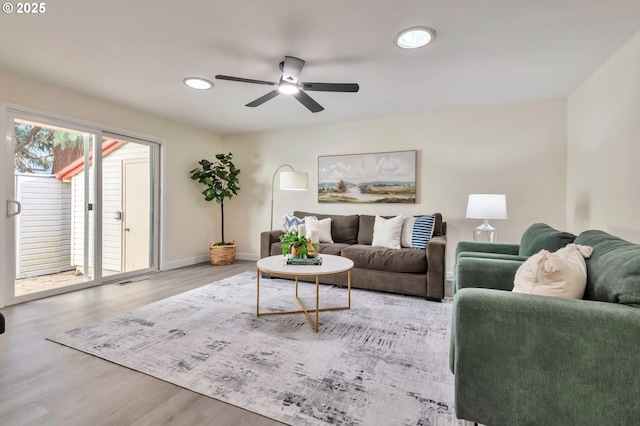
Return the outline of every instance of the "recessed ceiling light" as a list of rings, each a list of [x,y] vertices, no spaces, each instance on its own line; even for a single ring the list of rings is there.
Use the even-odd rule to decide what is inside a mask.
[[[394,44],[403,49],[413,49],[423,47],[435,39],[436,33],[433,29],[421,26],[413,27],[404,30],[397,35],[394,40]]]
[[[206,90],[211,88],[212,86],[213,88],[213,83],[205,79],[200,78],[196,77],[189,77],[184,79],[183,80],[184,84],[194,89],[202,90]]]

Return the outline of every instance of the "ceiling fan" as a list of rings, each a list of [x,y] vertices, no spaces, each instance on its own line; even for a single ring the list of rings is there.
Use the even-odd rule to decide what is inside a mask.
[[[321,83],[299,82],[300,73],[306,61],[286,55],[284,61],[279,64],[282,71],[282,76],[277,84],[273,82],[221,75],[215,75],[216,79],[275,86],[275,89],[263,96],[247,104],[246,107],[256,107],[277,96],[281,93],[291,95],[312,112],[315,113],[325,109],[308,95],[305,91],[346,92],[358,92],[360,85],[353,83]]]

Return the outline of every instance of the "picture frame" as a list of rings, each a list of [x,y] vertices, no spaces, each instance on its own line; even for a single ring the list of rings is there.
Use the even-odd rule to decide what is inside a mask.
[[[416,203],[417,155],[417,150],[322,156],[318,156],[318,203]]]

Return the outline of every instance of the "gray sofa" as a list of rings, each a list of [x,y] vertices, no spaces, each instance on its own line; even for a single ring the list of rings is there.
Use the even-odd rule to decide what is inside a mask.
[[[332,215],[295,211],[295,217],[315,216],[319,219],[331,218],[331,233],[334,243],[320,243],[320,253],[342,256],[351,259],[354,263],[352,274],[352,287],[358,288],[383,291],[401,294],[424,297],[430,300],[439,301],[444,298],[445,270],[446,226],[441,214],[436,212],[433,237],[429,241],[425,251],[411,248],[393,249],[372,246],[375,216],[367,215]],[[279,238],[284,233],[280,230],[261,232],[261,241],[260,258],[281,254],[281,244]],[[322,277],[321,283],[344,286],[347,284],[346,273]]]

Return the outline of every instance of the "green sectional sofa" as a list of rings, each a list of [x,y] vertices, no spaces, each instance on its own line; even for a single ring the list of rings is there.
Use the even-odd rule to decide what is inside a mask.
[[[495,253],[475,262],[477,280],[473,279],[474,270],[468,264],[458,271],[452,322],[451,368],[455,375],[455,404],[457,417],[487,425],[519,426],[566,425],[636,425],[640,419],[640,246],[601,231],[583,231],[574,243],[593,247],[593,253],[587,260],[587,286],[583,300],[567,299],[511,292],[514,278],[504,271],[514,266],[495,267]],[[512,251],[505,256],[519,256]],[[519,262],[514,257],[508,262]]]

